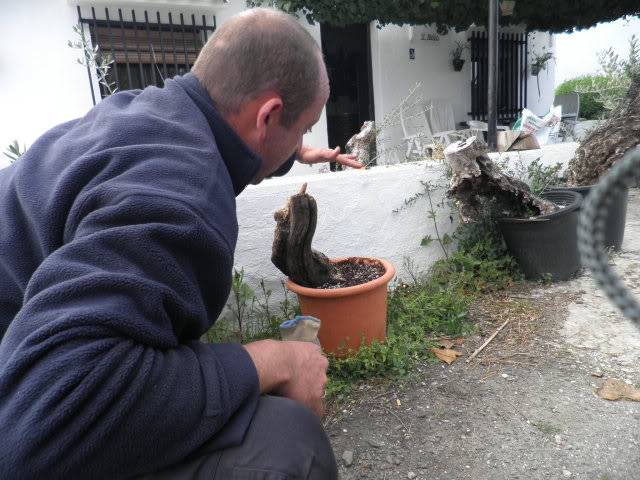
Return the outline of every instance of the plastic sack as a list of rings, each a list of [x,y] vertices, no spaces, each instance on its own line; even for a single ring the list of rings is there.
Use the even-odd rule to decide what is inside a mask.
[[[520,138],[530,135],[534,135],[539,145],[544,145],[548,143],[551,134],[555,135],[558,131],[562,114],[562,107],[560,106],[552,106],[548,113],[543,117],[538,116],[528,109],[523,109],[521,117],[515,122],[513,130],[520,133]]]
[[[289,341],[305,341],[314,343],[320,345],[317,335],[321,325],[320,320],[312,316],[297,316],[292,319],[284,322],[279,327],[282,340]]]

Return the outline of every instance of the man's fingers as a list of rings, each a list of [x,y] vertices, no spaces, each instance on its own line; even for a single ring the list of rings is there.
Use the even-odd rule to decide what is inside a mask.
[[[342,165],[358,169],[364,167],[361,163],[357,161],[356,155],[350,154],[343,154],[336,157],[336,161]]]

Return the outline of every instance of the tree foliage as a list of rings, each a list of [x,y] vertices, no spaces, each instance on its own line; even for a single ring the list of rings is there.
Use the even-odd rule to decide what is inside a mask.
[[[316,21],[339,26],[376,21],[381,25],[390,24],[409,24],[418,25],[435,23],[441,32],[450,27],[460,31],[469,28],[472,24],[484,25],[488,16],[488,0],[350,0],[346,1],[324,0],[247,0],[247,6],[273,6],[289,13],[304,15],[311,24]],[[636,0],[584,0],[580,2],[573,0],[517,0],[512,16],[500,18],[502,24],[526,24],[529,30],[540,30],[554,32],[570,31],[574,28],[588,28],[600,22],[611,21],[624,16],[640,16],[640,2]]]

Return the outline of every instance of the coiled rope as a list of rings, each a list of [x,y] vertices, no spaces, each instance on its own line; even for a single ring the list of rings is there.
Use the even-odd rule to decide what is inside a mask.
[[[640,305],[633,294],[629,290],[619,276],[610,266],[608,255],[604,245],[606,220],[609,210],[614,198],[622,193],[624,189],[636,185],[640,175],[640,146],[630,151],[619,161],[612,168],[591,190],[584,202],[578,223],[578,245],[582,264],[590,269],[597,284],[620,309],[624,315],[633,321],[640,329]]]

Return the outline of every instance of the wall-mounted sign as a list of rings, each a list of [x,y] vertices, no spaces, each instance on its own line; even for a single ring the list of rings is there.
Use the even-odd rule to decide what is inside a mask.
[[[422,33],[421,36],[421,40],[426,41],[438,41],[440,40],[440,36],[438,34],[434,33]]]

